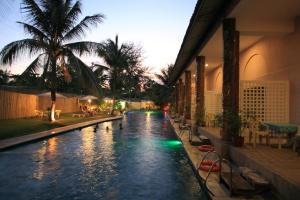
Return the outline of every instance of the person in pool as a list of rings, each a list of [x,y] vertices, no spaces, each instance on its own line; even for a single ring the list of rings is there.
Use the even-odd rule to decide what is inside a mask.
[[[122,130],[123,129],[122,124],[121,122],[119,125],[120,130]]]

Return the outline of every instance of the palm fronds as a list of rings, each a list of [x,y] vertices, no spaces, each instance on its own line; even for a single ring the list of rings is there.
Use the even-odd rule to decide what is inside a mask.
[[[63,40],[66,41],[76,38],[79,39],[83,36],[85,35],[86,28],[87,30],[91,25],[95,26],[99,23],[103,23],[102,22],[104,18],[104,15],[99,14],[95,14],[97,15],[87,16],[80,22],[80,23],[75,26],[70,30],[63,36]]]
[[[85,17],[77,24],[76,23],[81,13],[81,2],[77,0],[74,4],[72,0],[23,0],[21,7],[21,11],[26,14],[26,22],[18,22],[23,28],[26,33],[32,37],[16,41],[5,46],[0,53],[0,60],[1,64],[12,64],[17,59],[25,53],[27,53],[31,56],[38,55],[22,74],[24,75],[30,73],[37,72],[40,67],[43,71],[42,78],[46,78],[49,68],[52,72],[52,69],[61,68],[67,73],[66,67],[62,64],[59,64],[58,60],[72,60],[77,62],[72,63],[72,67],[83,66],[84,63],[77,58],[75,60],[73,53],[80,55],[87,54],[94,52],[98,49],[99,43],[83,41],[70,43],[64,43],[64,41],[72,40],[82,36],[84,36],[85,30],[89,29],[90,26],[96,25],[102,22],[104,17],[102,14],[98,14]],[[46,59],[41,59],[40,53],[44,55]],[[87,72],[85,74],[91,75],[91,73]],[[72,56],[72,58],[68,58],[68,56]],[[65,52],[69,52],[66,55]]]
[[[5,46],[4,47],[1,51],[0,54],[0,60],[1,64],[12,64],[12,62],[16,60],[19,56],[27,52],[28,53],[32,55],[33,54],[37,53],[46,49],[47,48],[47,44],[46,44],[42,41],[37,40],[33,39],[22,39],[24,40],[19,40],[11,43]]]

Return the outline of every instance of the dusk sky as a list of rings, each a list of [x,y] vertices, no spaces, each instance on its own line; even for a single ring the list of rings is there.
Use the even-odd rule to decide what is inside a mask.
[[[82,0],[83,13],[81,17],[98,13],[104,14],[106,18],[102,24],[88,32],[83,40],[87,40],[99,42],[109,38],[114,38],[117,33],[121,42],[131,41],[144,48],[144,60],[143,64],[150,67],[156,73],[159,69],[166,66],[167,64],[174,63],[197,0]],[[25,15],[20,13],[20,4],[21,0],[6,0],[11,4],[5,5],[5,9],[1,8],[0,21],[0,33],[1,37],[0,44],[0,48],[9,43],[26,37],[21,26],[15,23],[17,21],[25,21]],[[13,73],[21,73],[30,62],[30,58],[25,56],[11,66],[4,66]],[[101,62],[100,58],[92,57],[86,57],[82,59],[88,64],[92,62]]]

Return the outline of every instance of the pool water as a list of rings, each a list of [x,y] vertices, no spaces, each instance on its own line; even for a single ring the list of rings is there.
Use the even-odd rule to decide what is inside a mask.
[[[55,200],[80,199],[84,200],[105,199],[118,199],[122,200],[145,199],[155,200],[160,199],[206,199],[196,178],[184,151],[182,144],[176,138],[172,128],[166,116],[159,112],[129,112],[123,119],[111,122],[106,122],[57,136],[49,139],[26,145],[0,153],[0,199],[6,200],[31,199]],[[118,129],[121,122],[124,129]]]

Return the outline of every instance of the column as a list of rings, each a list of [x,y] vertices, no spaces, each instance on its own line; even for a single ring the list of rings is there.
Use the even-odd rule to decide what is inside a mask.
[[[205,78],[205,57],[203,56],[197,56],[196,59],[196,113],[198,120],[197,118],[197,123],[198,127],[199,125],[201,126],[204,121],[205,113],[204,102]]]
[[[185,116],[185,119],[190,120],[191,118],[191,72],[189,71],[185,71],[185,114],[184,112]]]
[[[223,71],[223,109],[224,113],[228,112],[238,114],[239,108],[239,32],[235,31],[235,26],[236,22],[234,18],[228,18],[223,21],[223,56],[224,60]],[[223,121],[223,138],[226,142],[231,140],[231,134],[228,128],[229,121],[225,117]]]
[[[176,83],[175,90],[175,112],[178,113],[179,113],[179,83]]]
[[[183,82],[182,83],[181,92],[182,90],[181,99],[182,97],[181,106],[181,111],[182,109],[181,115],[184,116],[185,110],[185,86]]]
[[[183,79],[179,79],[179,114],[180,116],[183,115],[184,107],[184,86],[182,80]]]

